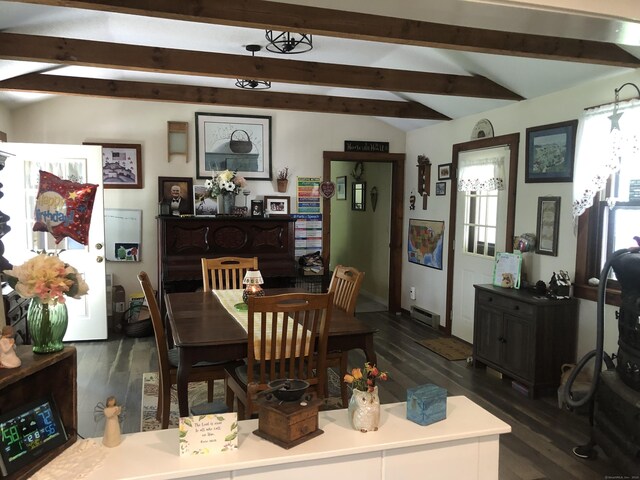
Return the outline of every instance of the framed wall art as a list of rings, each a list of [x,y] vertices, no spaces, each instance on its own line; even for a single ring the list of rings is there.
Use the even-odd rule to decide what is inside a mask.
[[[442,181],[443,180],[450,180],[451,178],[451,171],[452,165],[453,164],[449,163],[448,164],[444,164],[438,165],[438,180]]]
[[[251,217],[263,217],[264,209],[264,202],[261,200],[251,200]]]
[[[441,270],[443,269],[442,258],[444,235],[444,221],[410,219],[409,224],[408,247],[408,258],[409,262]]]
[[[561,197],[538,197],[537,226],[536,237],[537,235],[536,253],[547,255],[557,256],[559,231],[560,205]]]
[[[346,187],[347,177],[345,176],[340,176],[336,178],[336,199],[339,200],[346,200],[347,196]]]
[[[442,196],[446,195],[446,182],[436,182],[436,196]]]
[[[194,185],[193,189],[194,205],[194,211],[196,216],[215,216],[218,212],[218,204],[217,199],[211,198],[209,191],[205,185]]]
[[[526,129],[525,174],[525,183],[556,182],[573,182],[573,176],[575,147],[578,119],[570,121],[528,128]]]
[[[268,212],[270,216],[281,216],[290,214],[290,196],[264,196],[264,208],[265,212]]]
[[[83,145],[97,145],[102,147],[103,184],[105,189],[139,189],[143,188],[142,179],[142,167],[141,144],[120,144],[83,142]]]
[[[228,169],[249,180],[271,180],[272,176],[271,155],[271,116],[242,116],[227,114],[196,113],[196,178],[211,178],[215,173]]]
[[[161,206],[161,214],[178,216],[181,215],[193,215],[194,211],[193,202],[193,185],[191,177],[158,177],[158,188],[159,196],[158,200]]]

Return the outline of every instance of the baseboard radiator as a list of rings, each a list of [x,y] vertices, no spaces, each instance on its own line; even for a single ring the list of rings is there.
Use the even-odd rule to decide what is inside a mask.
[[[410,313],[410,317],[430,327],[435,329],[439,329],[440,323],[440,315],[418,306],[411,306]]]

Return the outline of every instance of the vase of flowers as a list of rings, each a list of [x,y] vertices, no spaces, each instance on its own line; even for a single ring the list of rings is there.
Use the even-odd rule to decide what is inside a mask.
[[[213,178],[205,181],[205,186],[207,190],[207,194],[212,198],[217,199],[218,203],[218,212],[221,214],[232,214],[235,203],[236,196],[247,184],[246,180],[235,171],[226,170],[214,175]]]
[[[352,387],[352,395],[348,405],[348,415],[353,428],[362,432],[374,431],[378,430],[380,418],[380,401],[378,395],[378,388],[375,384],[377,379],[383,381],[388,379],[388,373],[379,371],[375,365],[367,362],[364,367],[364,372],[359,368],[355,368],[344,376],[344,381]]]
[[[34,353],[49,353],[58,351],[64,348],[62,340],[66,332],[68,321],[68,314],[65,302],[65,297],[79,298],[88,293],[88,286],[82,277],[75,268],[65,263],[56,255],[41,253],[19,266],[4,271],[10,286],[22,297],[31,299],[27,314],[27,323]]]

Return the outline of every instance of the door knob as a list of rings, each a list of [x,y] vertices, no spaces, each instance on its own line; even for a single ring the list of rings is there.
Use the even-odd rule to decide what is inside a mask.
[[[103,244],[101,243],[96,243],[95,247],[97,250],[101,250],[103,248]]]
[[[97,263],[99,263],[103,262],[104,258],[101,256],[97,256],[96,259]]]

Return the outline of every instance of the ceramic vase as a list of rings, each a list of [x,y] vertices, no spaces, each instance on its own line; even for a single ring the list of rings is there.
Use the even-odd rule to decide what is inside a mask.
[[[236,194],[232,193],[224,193],[218,196],[218,210],[219,214],[231,215],[235,212],[233,212],[235,205]]]
[[[50,353],[62,350],[64,347],[62,340],[66,332],[68,323],[68,313],[66,304],[60,303],[55,305],[44,304],[36,299],[32,299],[27,312],[27,324],[34,354],[35,353]]]
[[[378,395],[378,387],[375,386],[373,392],[367,392],[354,389],[348,405],[348,415],[353,428],[362,432],[375,431],[378,429],[380,417],[380,403]]]

